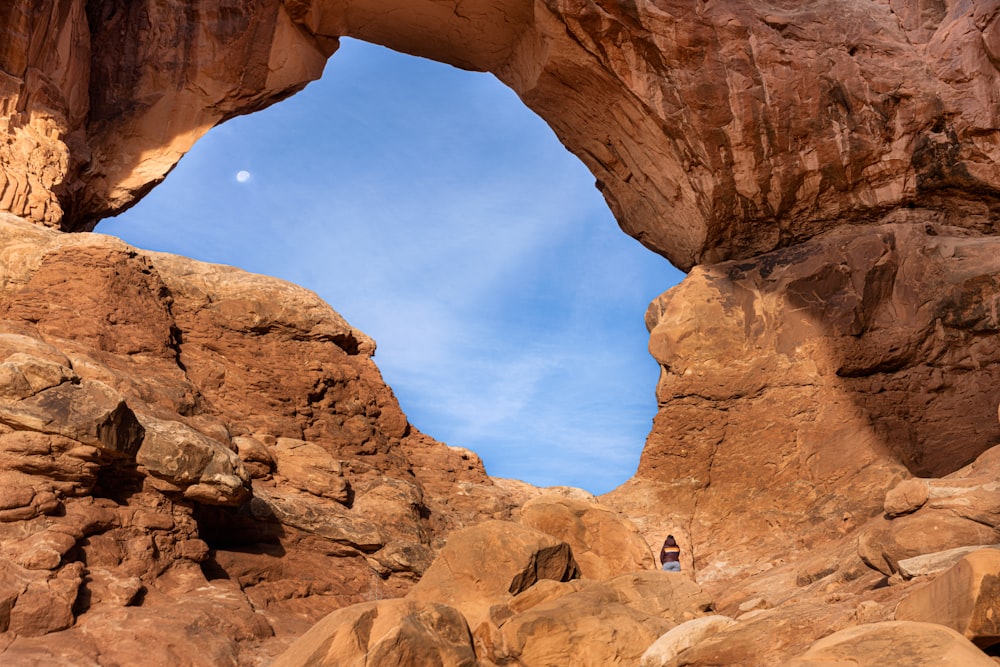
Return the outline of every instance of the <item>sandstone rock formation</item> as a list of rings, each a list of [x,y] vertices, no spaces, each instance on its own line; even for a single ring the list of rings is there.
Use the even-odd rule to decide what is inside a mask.
[[[538,531],[510,521],[490,521],[452,533],[425,575],[403,600],[363,603],[333,612],[293,644],[274,664],[282,666],[351,664],[452,665],[480,664],[521,665],[573,664],[594,666],[636,662],[645,648],[673,626],[704,614],[712,602],[687,575],[646,570],[596,580],[581,579],[569,545]],[[611,513],[591,503],[588,511]],[[611,530],[611,521],[604,516],[603,527]],[[629,528],[623,520],[618,530]],[[555,498],[542,496],[550,504]]]
[[[520,509],[520,520],[522,524],[539,530],[564,541],[571,547],[582,577],[601,580],[620,574],[655,568],[650,548],[633,523],[595,502],[591,502],[549,494],[536,497],[524,503]]]
[[[639,662],[640,667],[661,667],[675,658],[684,651],[700,643],[717,632],[733,625],[735,621],[729,617],[716,615],[709,615],[682,623],[660,637],[643,654]]]
[[[634,480],[619,492],[626,514],[656,526],[657,516],[670,515],[690,537],[700,581],[744,576],[763,565],[754,554],[767,554],[767,567],[791,558],[816,542],[851,530],[884,511],[886,491],[912,475],[940,477],[954,472],[1000,440],[996,411],[1000,398],[1000,350],[989,335],[998,326],[992,315],[1000,245],[957,229],[909,222],[860,229],[846,228],[753,260],[697,267],[679,286],[657,299],[647,312],[651,352],[663,368],[657,390],[660,407]],[[966,526],[965,544],[993,543],[992,529],[955,516],[953,522]],[[748,510],[733,524],[736,507]]]
[[[903,667],[909,665],[966,665],[970,667],[988,667],[996,663],[980,652],[958,633],[938,624],[906,622],[888,622],[847,629],[834,634],[818,643],[802,656],[789,662],[789,667],[809,667],[834,664],[874,664]]]
[[[373,651],[392,659],[531,664],[637,661],[662,634],[711,610],[733,620],[669,643],[662,665],[814,664],[832,660],[987,665],[984,653],[940,621],[968,630],[967,612],[942,614],[935,625],[892,620],[960,583],[969,600],[991,599],[993,570],[969,584],[963,568],[907,570],[914,557],[946,563],[960,548],[998,543],[1000,347],[997,343],[1000,14],[991,2],[884,0],[816,3],[568,0],[256,0],[246,3],[97,0],[12,0],[0,9],[0,212],[0,251],[0,653],[5,663],[240,664],[269,660],[330,611],[342,609],[283,659],[294,662]],[[282,99],[316,78],[344,35],[497,75],[543,118],[592,171],[623,229],[691,274],[647,311],[651,351],[663,370],[656,390],[659,410],[635,477],[600,502],[567,494],[556,501],[518,483],[490,480],[473,452],[440,444],[411,428],[371,360],[375,344],[310,293],[279,281],[136,249],[103,237],[57,233],[84,230],[142,197],[210,126]],[[681,574],[649,571],[648,546],[674,533],[683,547]],[[508,561],[491,561],[475,549],[502,543],[512,535]],[[476,583],[475,569],[503,577]],[[983,649],[996,637],[975,631]]]
[[[364,667],[368,665],[439,665],[443,667],[474,667],[477,663],[468,627],[464,617],[456,610],[444,605],[396,599],[363,603],[333,612],[310,630],[272,663],[273,667],[291,667],[301,665],[313,665],[317,667]]]
[[[511,522],[489,521],[451,534],[436,560],[409,593],[408,599],[441,602],[460,609],[474,631],[481,623],[489,621],[492,607],[507,602],[514,596],[526,590],[542,579],[563,581],[575,578],[580,574],[569,545],[541,532]]]
[[[907,480],[888,492],[885,500],[886,514],[874,520],[859,532],[859,553],[866,563],[888,575],[897,573],[905,575],[899,563],[927,554],[948,554],[963,547],[993,544],[1000,540],[1000,517],[996,481],[1000,466],[1000,452],[994,447],[968,465],[941,479],[932,478]]]
[[[835,2],[804,6],[686,0],[628,3],[545,0],[470,0],[456,7],[440,0],[388,4],[369,0],[255,0],[252,11],[210,2],[189,3],[181,14],[161,0],[140,3],[16,0],[0,12],[7,39],[0,55],[0,118],[11,141],[0,155],[0,208],[66,230],[88,229],[100,218],[128,206],[162,178],[198,137],[217,123],[276,101],[318,77],[341,36],[351,36],[470,69],[492,72],[550,124],[565,144],[591,169],[624,230],[681,267],[754,255],[798,242],[826,229],[884,219],[903,206],[917,207],[941,222],[988,234],[1000,179],[996,109],[1000,26],[989,3]]]
[[[935,623],[952,628],[980,647],[987,648],[1000,643],[1000,623],[996,611],[1000,599],[1000,551],[986,549],[973,552],[926,586],[911,593],[900,602],[895,611],[895,619]]]
[[[509,518],[513,502],[508,492],[492,484],[475,455],[434,442],[411,428],[370,359],[375,345],[311,293],[280,281],[171,256],[143,253],[107,236],[61,234],[4,215],[0,221],[0,466],[0,646],[5,664],[48,662],[66,650],[72,664],[97,664],[99,658],[125,664],[237,664],[245,651],[273,654],[332,609],[369,598],[399,596],[423,573],[448,530],[485,518]],[[122,625],[131,628],[127,638],[114,635]],[[461,492],[465,503],[447,502]]]
[[[709,601],[691,581],[682,575],[674,576],[649,571],[636,588],[634,579],[627,575],[605,582],[588,585],[522,610],[502,623],[488,655],[500,664],[541,665],[550,664],[572,664],[593,667],[611,664],[635,664],[650,644],[680,621],[669,612],[692,617],[702,612]],[[683,584],[674,587],[674,579],[680,579],[690,587],[686,591]],[[641,595],[630,595],[637,587]],[[658,603],[650,605],[650,597]],[[671,601],[661,606],[658,602]]]

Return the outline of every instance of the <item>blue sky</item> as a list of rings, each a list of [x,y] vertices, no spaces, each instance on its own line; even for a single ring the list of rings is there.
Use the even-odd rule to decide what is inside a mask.
[[[464,71],[346,39],[320,80],[285,102],[216,127],[185,156],[164,183],[133,208],[96,228],[142,248],[169,252],[282,278],[313,290],[379,345],[375,360],[414,426],[436,439],[477,451],[492,476],[518,478],[540,486],[572,485],[603,494],[632,476],[655,410],[656,364],[648,354],[643,317],[648,302],[680,280],[682,273],[620,231],[586,168],[560,144],[551,130],[491,75]]]

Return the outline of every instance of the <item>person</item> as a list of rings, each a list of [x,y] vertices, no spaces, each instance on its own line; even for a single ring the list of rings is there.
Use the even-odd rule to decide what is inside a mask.
[[[668,535],[661,549],[660,555],[660,559],[663,571],[679,572],[681,570],[679,557],[680,549],[677,544],[673,535]]]

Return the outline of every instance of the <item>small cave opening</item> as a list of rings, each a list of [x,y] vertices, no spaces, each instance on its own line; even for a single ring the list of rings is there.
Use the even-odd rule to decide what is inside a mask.
[[[199,535],[209,547],[208,557],[201,564],[201,568],[207,579],[240,579],[239,562],[269,561],[283,557],[286,552],[281,540],[287,534],[281,523],[276,520],[270,521],[251,516],[245,508],[206,505],[194,503],[194,518],[197,523]],[[241,585],[248,583],[241,580]]]
[[[600,495],[633,476],[656,409],[657,363],[649,356],[643,315],[651,300],[680,281],[683,274],[621,231],[584,165],[564,148],[551,129],[497,79],[345,38],[321,79],[279,105],[220,124],[197,143],[163,183],[127,212],[99,224],[97,232],[115,235],[140,248],[173,253],[288,280],[311,290],[379,345],[374,360],[411,423],[435,439],[477,452],[491,476],[518,478],[538,486],[573,485]]]

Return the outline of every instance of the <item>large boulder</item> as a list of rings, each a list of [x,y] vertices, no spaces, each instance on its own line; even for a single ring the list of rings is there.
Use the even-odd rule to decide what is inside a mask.
[[[477,663],[471,636],[463,615],[453,608],[441,604],[398,599],[362,603],[333,612],[298,639],[272,663],[272,667],[364,667],[368,665],[395,665],[399,667],[421,667],[432,665],[443,667],[475,667]]]
[[[818,667],[836,664],[881,665],[888,667],[911,667],[915,665],[938,665],[942,667],[988,667],[995,665],[994,661],[958,633],[941,625],[908,621],[878,623],[844,629],[817,642],[805,653],[787,663],[789,667]]]
[[[100,381],[81,380],[67,369],[65,379],[31,395],[0,403],[0,423],[17,430],[60,435],[123,457],[135,457],[145,434],[135,415],[118,392]],[[16,364],[8,359],[8,368]],[[19,377],[26,377],[19,370]]]
[[[446,544],[420,580],[406,596],[410,600],[442,603],[459,609],[465,616],[473,630],[490,619],[490,608],[506,603],[541,580],[567,581],[579,577],[579,569],[568,544],[539,531],[511,522],[491,520],[450,534]]]
[[[493,612],[500,626],[491,638],[480,633],[480,642],[488,647],[488,657],[500,664],[543,665],[547,664],[602,665],[637,662],[647,647],[670,628],[704,614],[711,607],[711,601],[688,576],[674,573],[645,572],[622,575],[603,582],[586,580],[557,584],[539,584],[513,599],[503,612]]]
[[[948,570],[970,553],[983,549],[1000,549],[1000,543],[990,545],[978,545],[958,547],[939,552],[930,553],[901,560],[897,563],[899,574],[906,579],[923,576],[936,575]]]
[[[900,601],[895,612],[896,620],[936,623],[946,626],[960,633],[980,647],[985,648],[1000,643],[1000,619],[996,613],[1000,605],[1000,551],[993,549],[982,549],[967,555],[951,568],[939,575],[927,585],[912,592]]]
[[[520,510],[520,523],[551,535],[569,544],[583,577],[601,580],[623,573],[655,568],[650,548],[633,523],[613,510],[598,503],[557,495],[543,495],[529,500]]]
[[[147,416],[142,419],[145,436],[134,458],[140,469],[151,477],[151,483],[161,490],[170,493],[179,493],[191,500],[203,503],[237,505],[250,497],[250,478],[236,453],[221,443],[179,422],[162,420]]]
[[[975,546],[994,544],[1000,540],[1000,490],[995,480],[1000,468],[1000,448],[991,447],[967,465],[941,478],[907,479],[887,491],[884,502],[885,514],[862,528],[858,540],[858,552],[869,565],[887,574],[898,572],[909,577],[899,563],[922,556]]]
[[[727,628],[736,622],[727,616],[710,615],[690,620],[675,627],[656,640],[642,655],[639,663],[639,667],[662,667],[681,653],[719,631]]]
[[[335,459],[322,447],[304,441],[287,438],[278,438],[270,454],[276,468],[275,472],[285,478],[287,484],[303,491],[322,497],[329,498],[346,505],[350,497],[350,484],[344,476],[342,462]]]
[[[858,553],[867,564],[887,575],[894,574],[900,570],[899,562],[923,555],[940,552],[968,545],[979,545],[993,543],[1000,537],[995,529],[990,526],[948,513],[922,512],[895,520],[875,519],[863,528],[858,537]]]
[[[612,664],[637,662],[646,647],[674,625],[672,621],[646,614],[617,601],[603,590],[585,589],[536,606],[512,617],[501,625],[492,656],[499,664],[543,665],[579,665],[583,667],[599,667]]]
[[[721,622],[710,626],[711,632],[696,632],[691,642],[679,641],[673,645],[675,651],[664,651],[654,663],[659,667],[708,667],[722,665],[751,665],[763,667],[781,667],[791,658],[805,652],[818,638],[835,632],[846,626],[857,622],[853,614],[843,606],[827,599],[803,599],[799,598],[786,604],[767,609],[756,609],[740,614],[734,623]]]

